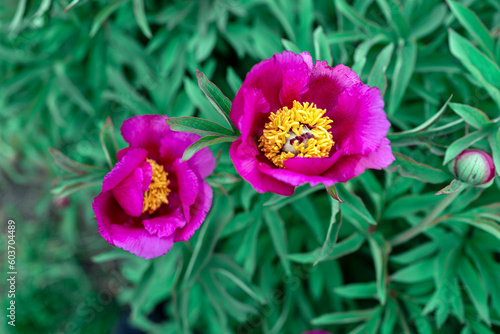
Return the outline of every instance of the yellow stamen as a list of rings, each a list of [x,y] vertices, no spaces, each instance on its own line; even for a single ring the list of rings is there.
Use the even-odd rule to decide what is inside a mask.
[[[168,173],[164,171],[163,166],[158,164],[152,159],[146,159],[150,164],[152,168],[152,179],[150,185],[148,189],[144,195],[143,208],[142,213],[148,212],[150,214],[154,213],[162,204],[168,204],[168,200],[167,197],[171,190],[167,187],[171,182],[167,179]]]
[[[265,128],[262,135],[259,140],[259,145],[267,158],[271,160],[273,164],[280,168],[284,168],[284,161],[295,156],[304,157],[328,157],[331,149],[334,144],[332,136],[328,131],[331,127],[332,120],[328,117],[324,115],[326,110],[316,108],[316,104],[302,103],[294,100],[292,109],[285,107],[270,115],[269,122],[265,124]]]

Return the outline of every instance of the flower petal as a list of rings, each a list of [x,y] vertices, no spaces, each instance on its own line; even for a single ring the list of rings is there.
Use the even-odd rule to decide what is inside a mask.
[[[318,108],[327,110],[326,116],[329,116],[336,106],[338,98],[343,91],[350,87],[361,83],[361,81],[355,72],[348,67],[342,64],[339,64],[333,68],[329,66],[327,62],[317,61],[310,74],[309,87],[308,92],[303,95],[301,101],[316,104]]]
[[[191,207],[191,219],[187,225],[182,229],[176,230],[175,237],[175,242],[182,241],[187,241],[195,232],[201,225],[204,221],[211,207],[213,194],[212,189],[209,184],[205,182],[201,182],[199,190],[198,195],[195,202]]]
[[[390,124],[383,109],[384,103],[378,88],[372,88],[367,85],[361,84],[349,88],[344,91],[339,98],[338,103],[331,117],[333,121],[331,131],[336,148],[344,151],[346,155],[361,154],[365,154],[376,150],[380,145],[382,140],[387,134]]]
[[[156,235],[159,237],[166,237],[173,236],[176,230],[182,228],[186,225],[186,221],[182,213],[179,208],[174,208],[176,209],[170,211],[168,214],[148,219],[143,220],[142,223],[147,231],[152,235]]]
[[[138,167],[144,162],[148,154],[146,150],[140,148],[136,148],[127,151],[120,161],[117,162],[114,167],[104,178],[103,182],[102,191],[105,192],[110,190],[115,187],[119,184],[130,174]]]
[[[126,214],[134,217],[138,217],[142,214],[143,202],[144,198],[143,183],[143,172],[141,168],[136,168],[133,172],[126,177],[122,182],[111,190],[111,192]]]
[[[138,115],[140,116],[135,116],[124,121],[121,130],[124,140],[134,147],[139,147],[147,149],[150,155],[150,158],[156,159],[161,139],[171,133],[171,131],[166,123],[166,116],[158,115]]]
[[[294,187],[287,184],[267,175],[264,171],[271,169],[277,169],[263,162],[259,161],[259,155],[260,153],[254,141],[249,137],[245,142],[240,138],[231,144],[230,152],[230,156],[238,173],[253,186],[256,191],[263,193],[268,191],[286,196],[292,195],[294,191]],[[268,159],[264,157],[263,159]]]
[[[197,198],[200,187],[197,175],[191,170],[187,162],[182,162],[178,158],[174,163],[172,169],[175,174],[177,181],[178,192],[183,212],[186,220],[189,221],[191,220],[190,212],[190,208],[195,202]]]

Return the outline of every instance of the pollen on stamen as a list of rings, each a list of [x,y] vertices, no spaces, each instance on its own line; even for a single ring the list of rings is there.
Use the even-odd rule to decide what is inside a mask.
[[[167,187],[171,182],[167,179],[168,173],[164,171],[163,165],[160,165],[151,159],[147,159],[147,162],[151,164],[152,170],[152,179],[150,185],[148,189],[144,194],[143,208],[142,212],[152,214],[159,209],[162,204],[168,204],[168,200],[167,198],[171,190]]]
[[[263,134],[259,140],[259,145],[267,158],[273,162],[273,164],[280,168],[284,168],[284,161],[295,156],[304,157],[328,157],[331,149],[335,143],[332,139],[332,135],[328,131],[331,127],[332,120],[328,117],[324,115],[326,110],[316,108],[316,105],[305,102],[303,104],[294,100],[292,108],[284,107],[275,113],[271,113],[268,124],[266,122]]]

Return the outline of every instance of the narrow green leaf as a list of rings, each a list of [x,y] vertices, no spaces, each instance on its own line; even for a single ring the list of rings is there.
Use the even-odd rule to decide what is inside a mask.
[[[114,128],[110,117],[108,116],[102,128],[101,129],[99,138],[109,166],[111,170],[118,160],[116,155],[119,149],[114,132]]]
[[[344,184],[337,184],[337,189],[339,197],[343,200],[344,204],[350,208],[362,217],[363,217],[366,222],[372,225],[378,224],[371,214],[367,209],[362,200],[357,196],[346,190]]]
[[[25,0],[19,0],[15,13],[9,26],[9,31],[15,35],[20,31],[22,22],[22,19],[24,15],[26,8],[27,1]]]
[[[171,130],[175,131],[195,133],[199,134],[203,136],[213,135],[218,136],[233,136],[236,134],[228,129],[214,122],[194,117],[189,117],[175,117],[167,118],[166,122],[169,126]]]
[[[467,135],[457,140],[450,144],[446,151],[444,159],[443,165],[445,165],[473,144],[486,136],[486,133],[480,130],[478,130]]]
[[[220,90],[215,84],[208,80],[208,78],[200,71],[196,70],[196,75],[198,82],[200,88],[213,106],[226,121],[235,132],[237,131],[230,119],[231,102]]]
[[[496,169],[496,175],[500,174],[500,129],[491,134],[488,138],[489,144],[491,148],[495,167]]]
[[[482,129],[486,125],[490,123],[488,116],[482,111],[476,108],[467,105],[456,103],[450,103],[450,108],[454,110],[459,116],[465,120],[465,122],[471,125],[477,129]]]
[[[147,38],[152,38],[152,33],[147,20],[144,7],[144,1],[142,0],[133,0],[133,10],[135,18],[139,27],[143,33]]]
[[[500,224],[488,219],[479,218],[479,217],[472,215],[463,214],[463,215],[454,216],[452,219],[456,221],[462,222],[470,225],[476,228],[478,228],[490,234],[500,240]]]
[[[376,275],[377,285],[377,295],[380,302],[383,306],[386,302],[387,298],[387,294],[388,256],[391,250],[389,243],[383,238],[382,234],[378,233],[378,232],[368,237],[371,252],[374,263]]]
[[[300,53],[301,51],[296,44],[284,38],[281,39],[282,44],[285,49],[285,50],[294,52],[295,53]]]
[[[275,194],[268,200],[263,204],[265,207],[269,207],[270,210],[277,210],[302,198],[320,190],[322,187],[318,185],[314,187],[304,186],[298,188],[292,196],[284,196]]]
[[[460,23],[461,23],[483,50],[485,52],[489,55],[490,58],[493,58],[494,47],[494,43],[492,38],[489,32],[483,23],[475,13],[456,1],[448,0],[448,3],[453,13],[457,18]]]
[[[441,108],[439,111],[426,121],[413,129],[395,134],[391,134],[394,135],[402,135],[421,132],[429,128],[436,123],[443,117],[447,110],[446,108],[453,95],[450,96],[450,97]]]
[[[413,248],[403,253],[391,256],[390,259],[392,261],[401,264],[409,264],[414,262],[420,259],[422,259],[436,252],[438,245],[434,242],[428,242],[424,244]]]
[[[397,57],[392,80],[391,87],[391,92],[389,100],[389,105],[388,114],[392,116],[399,107],[414,72],[417,56],[417,46],[415,40],[413,39],[406,41],[400,40],[397,52]]]
[[[391,281],[411,284],[420,282],[434,278],[432,271],[428,269],[432,267],[434,260],[432,257],[431,259],[423,260],[416,263],[403,268],[397,271],[391,275]]]
[[[67,75],[66,76],[64,65],[59,63],[54,66],[54,71],[57,77],[58,82],[60,87],[70,99],[84,111],[89,115],[92,116],[95,114],[95,110],[92,105],[80,91],[77,86],[73,83]]]
[[[325,314],[315,318],[311,322],[311,324],[316,326],[327,325],[342,324],[355,323],[368,320],[378,311],[379,307],[371,309],[340,312]]]
[[[473,266],[468,258],[465,257],[461,259],[458,268],[458,275],[466,290],[474,306],[478,313],[479,317],[483,320],[489,325],[491,322],[489,312],[487,296],[486,292],[481,283],[478,273]]]
[[[89,36],[93,38],[100,28],[108,18],[115,11],[122,6],[123,2],[122,1],[118,1],[113,3],[112,3],[105,7],[96,15],[92,24]]]
[[[282,219],[279,215],[277,211],[269,210],[264,210],[264,219],[268,227],[271,237],[273,244],[284,269],[286,275],[290,277],[292,272],[290,262],[286,256],[288,252],[288,248],[286,236],[286,232],[284,227],[284,223]]]
[[[369,283],[357,283],[349,284],[338,287],[334,289],[334,293],[342,297],[350,299],[360,299],[375,298],[377,295],[377,286],[376,282],[371,282]]]
[[[395,44],[391,43],[385,47],[384,47],[377,57],[368,78],[368,85],[372,87],[376,87],[380,89],[382,96],[384,96],[386,90],[387,84],[387,80],[385,72],[391,60]]]
[[[431,183],[435,184],[444,182],[449,181],[452,177],[450,174],[438,169],[422,163],[417,162],[414,160],[400,153],[394,152],[394,155],[396,159],[394,163],[387,169],[392,171],[393,167],[395,172],[398,168],[400,173],[403,177],[408,177],[416,179],[422,182]]]
[[[102,171],[106,171],[105,168],[88,165],[79,163],[71,159],[57,149],[49,148],[49,150],[56,164],[68,171],[75,174],[82,175],[86,174],[90,172]]]
[[[349,42],[356,42],[364,39],[367,38],[367,35],[363,33],[356,31],[340,31],[342,32],[338,32],[327,34],[326,35],[326,39],[328,44],[332,45],[333,44],[339,44]]]
[[[315,55],[316,60],[327,61],[331,65],[333,60],[330,48],[328,44],[322,27],[318,26],[313,33],[313,39],[314,43]]]
[[[329,226],[325,240],[314,262],[313,261],[313,266],[314,266],[323,260],[330,255],[333,250],[337,240],[338,236],[342,223],[342,214],[340,210],[340,203],[334,199],[330,197],[331,206],[332,210],[330,219]],[[340,211],[340,215],[340,216],[335,233],[332,234],[334,225],[337,221],[336,216]]]
[[[186,148],[184,152],[181,161],[187,161],[192,157],[200,150],[206,147],[227,142],[232,142],[237,138],[233,137],[224,137],[213,135],[203,137],[192,144]]]
[[[385,209],[384,214],[384,218],[392,218],[403,217],[409,214],[415,213],[427,208],[434,206],[436,203],[436,196],[432,193],[426,193],[424,194],[413,194],[400,197],[390,203],[390,205]]]
[[[335,4],[337,8],[342,14],[346,16],[346,18],[357,26],[361,28],[367,29],[373,33],[379,32],[383,32],[383,30],[380,26],[375,23],[370,21],[365,18],[344,0],[336,0]]]

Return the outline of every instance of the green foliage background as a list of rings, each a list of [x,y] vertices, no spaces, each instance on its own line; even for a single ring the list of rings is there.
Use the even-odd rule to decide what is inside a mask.
[[[124,316],[133,326],[150,333],[296,333],[318,327],[337,333],[491,333],[500,332],[500,210],[498,177],[489,188],[467,188],[449,195],[434,196],[454,178],[447,163],[469,146],[491,152],[500,167],[500,3],[496,0],[441,1],[437,0],[294,0],[104,1],[4,0],[0,9],[0,187],[0,221],[15,220],[18,274],[16,328],[7,326],[4,315],[0,329],[22,333],[109,333]],[[215,174],[210,179],[216,195],[210,216],[188,244],[177,243],[167,256],[148,261],[112,247],[99,235],[91,207],[108,164],[98,136],[109,115],[117,129],[124,120],[136,114],[166,114],[173,117],[194,115],[224,124],[196,83],[195,69],[204,73],[231,99],[252,65],[284,50],[309,51],[316,59],[345,64],[355,69],[365,83],[381,88],[392,127],[390,137],[397,160],[387,171],[369,171],[336,189],[345,203],[340,206],[320,187],[301,186],[291,198],[268,194],[260,195],[238,177],[228,157],[228,143],[214,147],[214,153],[221,152]],[[103,168],[81,176],[71,175],[55,164],[49,148],[60,150],[73,160]],[[126,145],[116,131],[119,147]],[[113,133],[107,122],[104,135]],[[2,255],[7,243],[2,233]]]

